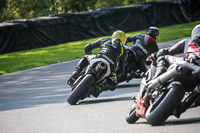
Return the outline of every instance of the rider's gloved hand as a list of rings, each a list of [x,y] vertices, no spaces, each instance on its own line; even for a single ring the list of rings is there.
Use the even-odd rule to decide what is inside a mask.
[[[161,49],[156,53],[155,57],[156,55],[156,59],[157,58],[161,56],[168,55],[169,53],[168,49]]]

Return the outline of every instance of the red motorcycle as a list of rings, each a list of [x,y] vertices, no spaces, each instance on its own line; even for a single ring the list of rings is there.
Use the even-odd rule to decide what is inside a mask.
[[[154,75],[155,71],[155,67],[151,67],[146,73],[141,82],[139,94],[134,98],[134,103],[125,120],[129,123],[134,123],[140,118],[146,119],[149,124],[154,125],[159,125],[164,123],[171,114],[179,118],[181,114],[190,108],[198,106],[200,97],[200,66],[192,64],[185,61],[178,61],[171,65],[168,69],[168,71],[154,79],[152,79]]]

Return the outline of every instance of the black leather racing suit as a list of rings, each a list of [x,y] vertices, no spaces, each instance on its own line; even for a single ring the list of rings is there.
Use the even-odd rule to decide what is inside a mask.
[[[132,45],[130,49],[135,53],[136,60],[136,64],[137,64],[139,69],[144,72],[146,71],[145,62],[147,57],[153,53],[157,52],[158,50],[158,46],[155,39],[152,37],[148,35],[142,34],[137,34],[131,37],[127,37],[127,39],[126,43],[134,42],[133,43],[133,47]]]
[[[101,91],[96,93],[98,94],[93,94],[93,96],[97,97],[100,92],[105,90],[113,90],[116,88],[117,82],[117,77],[115,76],[120,76],[123,72],[125,68],[125,64],[127,57],[127,52],[122,43],[119,39],[115,39],[109,38],[103,37],[105,38],[101,38],[96,41],[86,45],[85,48],[85,54],[86,54],[79,62],[75,69],[75,70],[79,72],[83,70],[88,64],[89,66],[89,56],[94,56],[89,54],[92,54],[92,50],[97,49],[95,48],[100,48],[100,52],[97,54],[96,58],[103,58],[107,60],[110,64],[111,68],[111,72],[112,72],[110,76],[106,78],[106,82],[100,86],[100,90]]]
[[[97,53],[97,58],[100,57],[105,58],[111,65],[111,71],[115,73],[116,71],[117,76],[121,75],[123,72],[125,68],[125,64],[127,57],[127,52],[123,45],[122,44],[120,40],[116,39],[113,42],[111,38],[102,38],[92,43],[86,45],[85,48],[85,53],[86,55],[91,54],[92,50],[98,48],[100,48],[100,51],[98,55]]]

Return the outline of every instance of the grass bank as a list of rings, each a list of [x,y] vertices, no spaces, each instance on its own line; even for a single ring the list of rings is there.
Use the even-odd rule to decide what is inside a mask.
[[[4,74],[18,71],[32,68],[51,64],[61,62],[67,61],[79,58],[84,55],[84,49],[83,49],[85,45],[94,41],[99,38],[92,38],[94,39],[90,39],[81,41],[71,42],[63,44],[41,48],[16,52],[0,55],[0,74]],[[182,38],[189,37],[194,26],[200,23],[200,21],[195,21],[197,22],[194,22],[183,24],[164,27],[160,28],[160,36],[158,42],[158,43],[172,40]],[[137,33],[145,33],[145,31],[136,31],[138,32],[134,32],[126,33],[127,36],[131,36]]]

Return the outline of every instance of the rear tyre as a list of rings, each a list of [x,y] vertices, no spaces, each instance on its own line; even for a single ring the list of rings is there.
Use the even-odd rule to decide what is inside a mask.
[[[185,89],[184,88],[181,84],[180,82],[173,82],[167,87],[170,87],[168,93],[165,94],[165,96],[158,97],[161,99],[155,100],[157,101],[152,104],[151,104],[146,113],[146,119],[148,123],[154,126],[155,125],[160,125],[164,123],[166,119],[170,116],[177,107],[179,105],[180,105],[182,99],[185,93]]]
[[[92,86],[92,85],[95,81],[95,79],[93,75],[89,74],[87,74],[82,80],[71,93],[68,98],[67,101],[70,105],[75,105],[78,101],[84,97],[87,92],[89,87]]]

